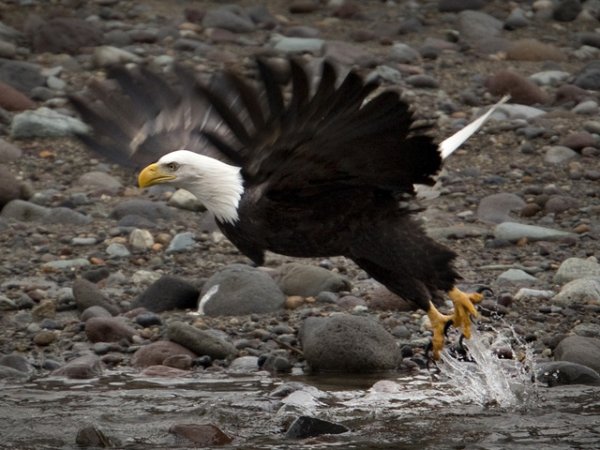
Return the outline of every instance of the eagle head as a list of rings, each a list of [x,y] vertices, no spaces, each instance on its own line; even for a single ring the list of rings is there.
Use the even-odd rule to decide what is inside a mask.
[[[184,189],[195,195],[216,218],[223,222],[235,223],[238,219],[238,207],[244,190],[243,181],[239,167],[230,165],[216,159],[185,150],[178,150],[162,156],[156,163],[150,164],[141,171],[138,177],[138,185],[143,188],[158,184],[165,184]]]

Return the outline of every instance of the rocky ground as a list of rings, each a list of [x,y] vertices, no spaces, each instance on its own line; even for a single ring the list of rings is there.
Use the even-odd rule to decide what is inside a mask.
[[[429,336],[423,311],[409,311],[409,304],[385,291],[347,259],[299,260],[270,254],[265,268],[256,269],[223,237],[193,199],[161,189],[142,192],[135,187],[135,173],[96,158],[70,135],[84,126],[74,117],[65,94],[80,92],[111,63],[143,63],[162,73],[178,61],[193,66],[202,76],[227,67],[250,73],[254,54],[280,59],[298,53],[312,67],[325,58],[403,90],[420,118],[436,123],[433,132],[442,141],[506,93],[513,95],[478,135],[446,162],[438,197],[426,201],[427,210],[421,214],[428,231],[460,254],[457,265],[464,277],[464,287],[487,286],[494,292],[481,307],[481,327],[512,325],[522,338],[531,343],[539,361],[559,360],[583,364],[576,373],[598,383],[600,366],[600,266],[594,257],[600,250],[600,128],[598,96],[600,89],[600,1],[463,1],[383,2],[241,1],[225,7],[219,2],[152,2],[60,0],[48,7],[45,2],[4,2],[0,7],[0,176],[0,239],[2,250],[0,277],[0,376],[23,378],[61,374],[72,377],[93,377],[108,367],[156,375],[185,376],[194,371],[258,370],[301,373],[313,369],[365,371],[399,368],[417,370],[427,363],[425,351]],[[202,314],[189,314],[203,295]]]

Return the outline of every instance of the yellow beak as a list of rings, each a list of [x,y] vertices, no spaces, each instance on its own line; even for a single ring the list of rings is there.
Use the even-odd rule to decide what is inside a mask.
[[[152,163],[143,169],[140,173],[138,177],[138,184],[140,188],[143,188],[157,184],[162,183],[173,180],[176,178],[174,175],[165,173],[162,171],[160,166],[156,163]]]

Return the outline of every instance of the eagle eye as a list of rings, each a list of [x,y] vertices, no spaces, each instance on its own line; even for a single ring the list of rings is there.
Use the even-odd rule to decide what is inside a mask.
[[[166,163],[166,167],[171,171],[175,171],[179,168],[179,164],[175,162],[171,162],[167,164]]]

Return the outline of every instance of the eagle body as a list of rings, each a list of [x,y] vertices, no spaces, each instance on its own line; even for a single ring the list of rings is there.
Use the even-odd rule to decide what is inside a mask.
[[[434,353],[439,352],[444,324],[451,320],[469,333],[469,317],[477,313],[471,303],[481,300],[477,293],[469,296],[453,288],[460,277],[453,265],[456,253],[428,237],[412,215],[409,205],[417,184],[432,185],[444,159],[482,124],[488,115],[469,125],[464,136],[458,133],[438,146],[424,126],[417,126],[409,107],[394,90],[377,91],[377,82],[366,82],[352,70],[340,81],[332,65],[325,61],[319,78],[315,83],[299,61],[289,60],[289,91],[276,81],[278,77],[266,62],[257,60],[257,84],[231,72],[222,72],[209,83],[200,82],[182,68],[176,68],[179,88],[143,68],[133,71],[117,67],[108,73],[118,86],[118,91],[97,83],[91,86],[92,98],[73,97],[71,102],[92,128],[95,134],[79,136],[88,147],[118,162],[136,167],[146,166],[139,175],[140,187],[164,182],[187,190],[196,195],[215,216],[218,226],[232,243],[257,265],[263,264],[265,250],[294,257],[347,256],[388,289],[427,311],[434,328]],[[441,315],[431,302],[447,291],[457,310],[453,317]]]

